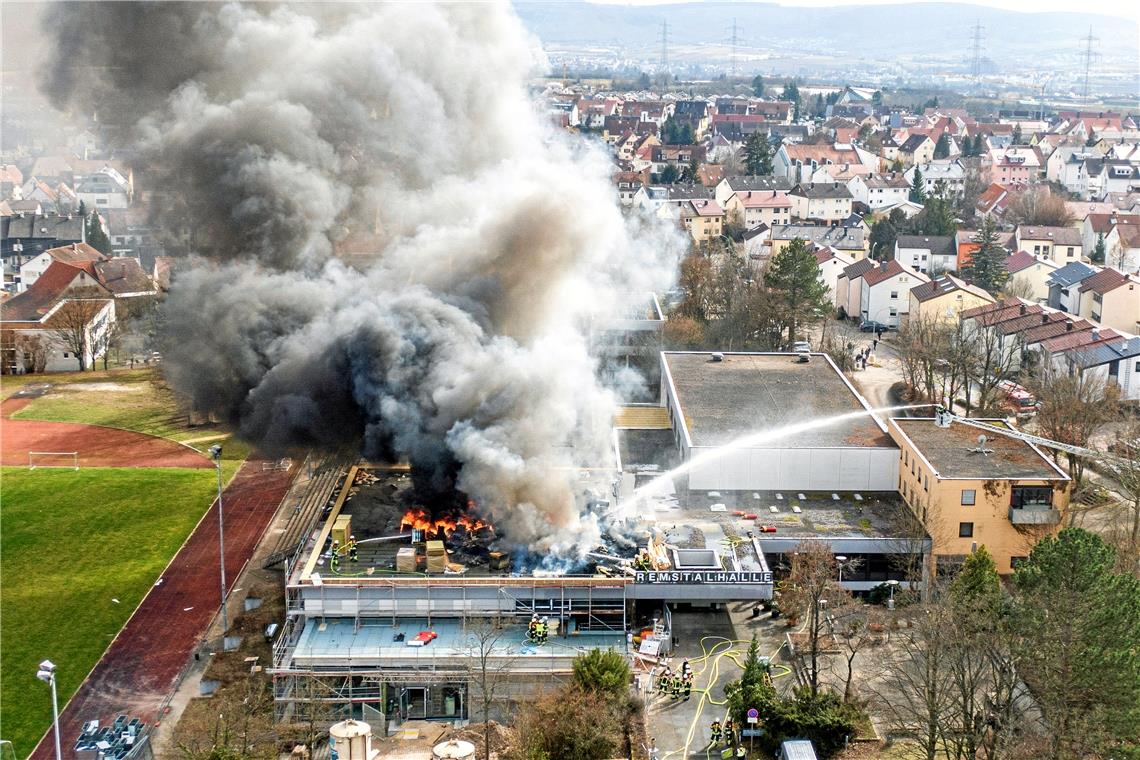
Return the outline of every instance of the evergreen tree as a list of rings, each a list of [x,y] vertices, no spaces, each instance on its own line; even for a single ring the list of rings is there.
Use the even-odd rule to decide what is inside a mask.
[[[793,110],[794,114],[793,118],[798,120],[800,113],[800,94],[797,85],[794,80],[789,80],[785,85],[782,92],[781,99],[793,103],[794,108]]]
[[[1097,242],[1090,256],[1092,262],[1098,264],[1104,264],[1106,257],[1106,248],[1103,234],[1099,234],[1098,237]]]
[[[106,255],[110,255],[112,251],[112,246],[108,237],[104,232],[98,212],[92,212],[87,219],[86,226],[86,242],[101,253]]]
[[[909,200],[916,203],[923,203],[925,200],[925,183],[923,175],[920,168],[916,164],[911,188],[909,195]]]
[[[675,165],[671,164],[667,164],[660,174],[660,181],[664,184],[673,184],[677,182],[679,177],[679,173]]]
[[[997,616],[1002,600],[1000,578],[993,559],[984,545],[967,556],[950,587],[950,598],[959,619],[979,613],[988,617]]]
[[[889,217],[882,217],[873,223],[870,236],[872,257],[878,260],[887,260],[889,251],[893,251],[899,230]]]
[[[950,142],[949,135],[944,131],[939,137],[936,143],[933,157],[936,159],[944,159],[949,157],[950,147]]]
[[[79,204],[78,211],[78,215],[86,220],[87,217],[87,209],[84,201],[81,200]]]
[[[1042,756],[1071,760],[1084,757],[1113,755],[1120,742],[1133,742],[1140,734],[1140,601],[1140,581],[1127,572],[1115,572],[1116,552],[1095,534],[1075,527],[1040,540],[1013,576],[1014,601],[1011,619],[1018,673],[1032,692],[1035,705],[1040,709],[1051,747]]]
[[[803,239],[796,238],[771,260],[765,278],[765,285],[787,330],[787,341],[789,345],[798,339],[799,331],[804,326],[818,321],[829,307],[826,286],[819,280],[820,270],[814,254]]]
[[[763,133],[758,131],[752,133],[746,140],[744,146],[744,162],[747,173],[751,175],[769,175],[773,173],[772,152],[768,137]]]
[[[753,79],[751,84],[755,96],[762,98],[764,94],[764,80],[762,76],[758,74]]]
[[[1015,124],[1012,133],[1012,144],[1017,145],[1022,144],[1022,132],[1020,124]]]
[[[993,294],[999,293],[1009,278],[1009,273],[1005,264],[1007,253],[997,242],[997,227],[991,216],[984,219],[978,234],[973,241],[979,245],[979,250],[972,253],[970,261],[963,268],[962,273],[974,284]]]

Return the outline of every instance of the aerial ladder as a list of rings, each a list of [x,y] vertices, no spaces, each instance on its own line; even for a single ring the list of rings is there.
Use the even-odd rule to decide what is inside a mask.
[[[1006,427],[1000,427],[985,421],[967,418],[958,415],[940,406],[935,409],[935,423],[938,427],[947,428],[955,422],[990,433],[994,433],[1040,446],[1079,456],[1101,460],[1114,467],[1127,464],[1129,460],[1104,452],[1061,442]],[[979,440],[980,445],[984,450],[984,440]]]

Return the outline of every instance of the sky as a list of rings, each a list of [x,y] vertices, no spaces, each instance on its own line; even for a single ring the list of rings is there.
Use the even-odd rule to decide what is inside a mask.
[[[1140,20],[1140,3],[1131,3],[1127,0],[949,0],[1010,11],[1029,12],[1061,12],[1094,13]],[[784,6],[799,7],[829,7],[873,4],[877,5],[943,2],[948,0],[761,0]],[[595,3],[630,5],[654,5],[684,2],[699,2],[703,0],[587,0]]]

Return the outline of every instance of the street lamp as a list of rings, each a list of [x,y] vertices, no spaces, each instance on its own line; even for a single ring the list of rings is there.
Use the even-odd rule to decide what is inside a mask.
[[[835,558],[838,566],[839,582],[842,585],[842,575],[844,566],[847,561],[847,557],[843,555],[836,555]]]
[[[222,652],[225,648],[225,636],[228,629],[227,600],[225,560],[224,524],[221,459],[222,447],[219,443],[208,448],[209,453],[214,461],[217,474],[217,492],[219,531],[220,596],[221,600],[222,638]]]
[[[56,760],[62,760],[59,726],[58,707],[56,685],[56,665],[49,660],[44,660],[38,665],[39,669],[36,675],[38,679],[50,685],[52,701],[55,754]]]

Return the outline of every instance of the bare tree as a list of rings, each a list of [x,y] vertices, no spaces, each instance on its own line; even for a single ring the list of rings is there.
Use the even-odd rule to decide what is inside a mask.
[[[1119,387],[1088,372],[1075,371],[1067,372],[1057,369],[1053,364],[1046,364],[1026,383],[1039,401],[1036,418],[1042,435],[1054,440],[1080,447],[1087,447],[1092,434],[1103,424],[1116,416],[1120,394]],[[1083,479],[1085,457],[1066,452],[1070,474],[1077,484]]]
[[[1115,455],[1108,464],[1132,513],[1130,531],[1127,541],[1123,547],[1117,546],[1118,552],[1133,558],[1140,556],[1140,422],[1134,422],[1125,429],[1116,434]]]
[[[491,736],[490,715],[497,698],[508,681],[514,657],[504,656],[503,640],[508,630],[499,619],[479,618],[467,624],[467,645],[471,680],[480,700],[480,708],[484,733],[484,758],[490,758]]]
[[[1045,187],[1030,187],[1016,193],[1007,206],[1005,214],[1006,220],[1019,225],[1067,226],[1072,223],[1073,217],[1066,204],[1065,198],[1055,194]]]
[[[49,319],[53,339],[64,349],[73,353],[79,364],[79,371],[87,370],[87,355],[94,352],[95,347],[91,345],[92,333],[92,323],[106,306],[106,299],[70,299],[65,301]]]
[[[829,545],[824,540],[804,539],[797,544],[792,556],[790,573],[786,588],[781,594],[781,608],[793,611],[807,619],[806,637],[809,662],[809,683],[812,695],[818,694],[820,665],[819,657],[826,628],[823,603],[837,605],[845,594],[837,582],[838,565]]]

